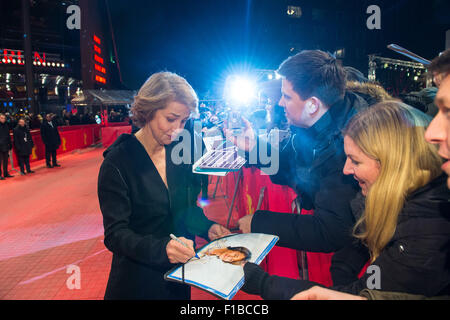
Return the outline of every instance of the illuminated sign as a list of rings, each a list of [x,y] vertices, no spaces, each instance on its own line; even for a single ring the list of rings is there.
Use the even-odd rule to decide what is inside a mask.
[[[98,43],[96,44],[101,44],[101,42],[100,38],[99,38],[95,35],[93,36],[94,42]]]
[[[100,66],[97,64],[95,64],[95,70],[96,70],[104,74],[106,74],[106,69],[104,67]]]
[[[99,57],[98,55],[94,54],[94,60],[99,63],[102,64],[104,64],[104,62],[103,58]]]
[[[101,83],[106,84],[106,80],[105,78],[98,75],[96,75],[95,78],[96,81]]]
[[[23,51],[17,50],[4,49],[0,51],[0,63],[7,64],[17,64],[22,65],[25,63],[25,59],[23,57]]]
[[[104,58],[102,57],[101,40],[98,36],[94,34],[93,37],[94,45],[93,43],[94,57],[93,56],[94,63],[94,67],[96,72],[95,75],[95,81],[101,84],[106,84],[106,69],[104,66]]]
[[[101,50],[100,47],[99,47],[96,45],[94,45],[94,51],[98,53],[99,54],[101,54]]]
[[[36,51],[32,53],[33,59],[33,65],[40,67],[51,67],[62,68],[67,67],[61,59],[60,59],[58,54],[50,54],[43,52],[36,52]],[[25,64],[24,51],[20,50],[6,49],[0,49],[0,64],[23,65]]]

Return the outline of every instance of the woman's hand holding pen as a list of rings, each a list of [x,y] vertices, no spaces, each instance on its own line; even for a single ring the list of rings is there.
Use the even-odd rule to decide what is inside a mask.
[[[187,247],[184,246],[175,240],[170,240],[166,247],[166,252],[170,262],[174,264],[179,263],[185,263],[195,255],[195,253],[193,245],[193,241],[182,237],[178,237],[178,239],[185,243]]]

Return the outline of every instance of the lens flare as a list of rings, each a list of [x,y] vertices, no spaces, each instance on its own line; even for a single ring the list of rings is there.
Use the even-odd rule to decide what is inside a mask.
[[[227,78],[225,92],[225,99],[232,104],[236,105],[246,105],[252,102],[252,100],[256,98],[257,94],[257,87],[256,82],[249,78],[244,76],[231,76]]]
[[[210,201],[205,199],[199,198],[198,201],[200,207],[203,208],[209,205],[210,203]]]

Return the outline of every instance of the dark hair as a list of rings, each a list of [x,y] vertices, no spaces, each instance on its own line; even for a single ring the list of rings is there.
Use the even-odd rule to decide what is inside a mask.
[[[405,94],[401,94],[400,97],[401,100],[408,105],[413,107],[425,113],[429,110],[426,103],[424,99],[419,95],[415,92],[410,92],[412,93]]]
[[[304,100],[314,96],[320,99],[325,105],[330,106],[340,99],[344,96],[346,79],[346,72],[334,57],[327,53],[320,50],[305,50],[285,60],[276,72],[287,79],[292,85],[295,92]]]
[[[429,67],[429,70],[433,73],[446,75],[450,73],[450,49],[448,49],[434,59],[432,61]]]
[[[345,66],[344,69],[346,72],[346,77],[347,81],[354,81],[362,83],[364,83],[368,82],[368,80],[364,75],[362,72],[355,68],[349,66]]]

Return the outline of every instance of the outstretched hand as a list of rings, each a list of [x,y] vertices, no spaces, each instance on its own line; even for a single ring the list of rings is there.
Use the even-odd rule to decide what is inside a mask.
[[[366,298],[359,296],[349,294],[333,290],[317,286],[315,286],[309,289],[298,293],[291,298],[291,300],[367,300]]]
[[[254,214],[248,214],[241,218],[238,222],[239,229],[240,229],[242,233],[250,233],[251,231],[251,227],[252,219]]]
[[[250,122],[243,117],[241,117],[243,124],[244,122],[244,127],[242,131],[239,135],[234,134],[232,130],[225,127],[224,130],[225,137],[236,146],[240,149],[249,152],[255,147],[256,143],[256,137]]]
[[[219,224],[213,224],[210,228],[208,232],[208,236],[211,241],[215,240],[216,239],[221,238],[227,235],[231,234],[231,232],[226,228]]]

